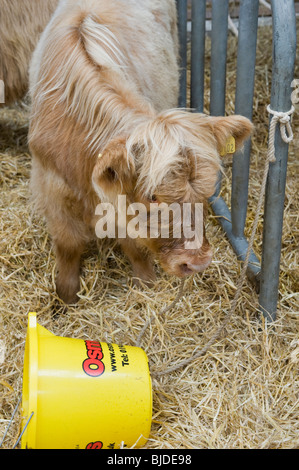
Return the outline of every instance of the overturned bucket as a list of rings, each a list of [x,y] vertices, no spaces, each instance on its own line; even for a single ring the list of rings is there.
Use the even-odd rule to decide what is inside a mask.
[[[36,313],[29,313],[27,334],[24,359],[22,409],[22,421],[23,433],[21,443],[21,448],[46,449],[99,448],[141,447],[145,444],[150,432],[152,413],[152,391],[147,356],[142,349],[130,346],[119,346],[115,344],[60,337],[56,336],[37,323]]]

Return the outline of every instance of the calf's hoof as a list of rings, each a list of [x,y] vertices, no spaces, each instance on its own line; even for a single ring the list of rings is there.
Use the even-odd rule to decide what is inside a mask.
[[[80,283],[79,279],[71,279],[67,281],[69,282],[62,282],[58,277],[56,280],[56,290],[57,294],[62,301],[66,304],[74,304],[78,302],[79,298],[77,294],[80,290]]]

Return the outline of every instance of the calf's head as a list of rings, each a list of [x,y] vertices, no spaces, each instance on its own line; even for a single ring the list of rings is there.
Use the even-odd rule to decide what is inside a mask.
[[[158,260],[166,272],[182,277],[195,272],[201,272],[211,263],[212,251],[205,235],[204,222],[208,197],[213,195],[220,167],[220,152],[229,137],[234,137],[237,151],[249,136],[253,127],[250,121],[243,116],[214,117],[178,110],[169,110],[138,124],[128,136],[122,136],[111,141],[103,151],[93,170],[93,185],[102,202],[110,201],[119,211],[118,195],[126,196],[125,220],[122,213],[122,218],[131,230],[132,219],[136,218],[136,212],[132,211],[132,205],[139,211],[136,243],[148,249]],[[139,208],[144,208],[142,215]],[[130,236],[130,230],[126,233]]]

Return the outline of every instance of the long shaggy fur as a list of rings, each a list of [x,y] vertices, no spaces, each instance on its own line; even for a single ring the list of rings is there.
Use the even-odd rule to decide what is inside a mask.
[[[178,87],[176,54],[174,50],[176,43],[170,39],[176,37],[176,18],[171,7],[172,1],[166,0],[162,9],[157,1],[151,2],[151,8],[146,7],[148,2],[132,2],[95,0],[74,2],[65,0],[61,2],[58,12],[51,28],[49,27],[51,47],[45,48],[45,41],[41,42],[35,53],[31,68],[31,94],[36,98],[35,109],[38,113],[38,104],[55,95],[56,102],[63,104],[64,113],[73,117],[88,130],[87,140],[89,148],[93,150],[102,146],[115,135],[127,131],[128,124],[132,126],[132,120],[142,119],[146,111],[153,113],[149,102],[154,102],[159,110],[175,105]],[[165,24],[159,26],[159,36],[154,47],[149,48],[147,35],[143,32],[138,36],[139,25],[141,21],[144,29],[153,35],[152,27],[155,14],[163,19],[162,12],[165,17]],[[161,59],[168,63],[170,72],[164,71],[160,66]],[[149,60],[151,64],[144,64],[144,56]]]
[[[176,109],[179,77],[177,59],[178,49],[175,0],[61,0],[34,53],[30,71],[30,86],[33,106],[30,126],[29,141],[33,158],[31,182],[34,202],[45,215],[56,247],[58,270],[57,289],[62,298],[71,300],[79,286],[79,258],[85,242],[94,236],[95,208],[100,200],[115,202],[118,194],[127,194],[129,202],[138,201],[147,204],[154,192],[160,201],[203,202],[213,193],[220,165],[219,151],[229,135],[234,135],[238,149],[253,127],[248,120],[241,117],[213,118]],[[146,279],[152,277],[149,256],[144,254],[145,248],[158,257],[167,271],[181,275],[180,266],[184,266],[183,274],[188,273],[187,262],[196,267],[205,266],[210,262],[211,256],[206,240],[199,252],[183,250],[184,240],[158,242],[121,240],[123,248],[132,262],[136,276]]]
[[[58,3],[58,0],[1,0],[0,7],[0,79],[5,83],[5,104],[8,105],[15,101],[22,99],[28,90],[28,75],[29,65],[32,54],[41,34],[48,22]]]

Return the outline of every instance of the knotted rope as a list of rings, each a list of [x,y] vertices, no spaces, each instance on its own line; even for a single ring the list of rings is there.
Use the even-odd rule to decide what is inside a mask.
[[[153,376],[160,376],[170,373],[190,364],[192,362],[205,354],[212,345],[220,336],[223,331],[230,320],[236,309],[238,302],[246,276],[250,255],[254,241],[264,197],[270,162],[275,162],[275,132],[277,123],[280,122],[280,131],[282,139],[286,144],[293,140],[293,134],[290,122],[290,116],[295,110],[293,106],[288,112],[281,112],[273,111],[268,105],[267,110],[273,116],[270,125],[267,157],[265,162],[261,187],[258,200],[256,212],[248,244],[248,247],[239,279],[237,283],[236,292],[231,304],[231,308],[225,320],[203,348],[196,352],[190,357],[164,370],[153,371]],[[182,281],[178,294],[172,303],[160,313],[163,314],[174,306],[183,294],[183,281]],[[147,327],[152,320],[152,318],[147,321],[138,338],[137,344],[140,345],[141,339]],[[288,135],[286,134],[287,129]]]
[[[286,143],[290,143],[293,139],[293,133],[290,121],[290,117],[293,113],[295,109],[293,105],[290,110],[286,112],[281,112],[273,111],[269,104],[267,107],[267,112],[273,116],[271,120],[269,132],[269,144],[268,153],[270,153],[270,161],[273,162],[275,161],[275,134],[276,126],[279,121],[280,125],[280,131],[282,140]]]

